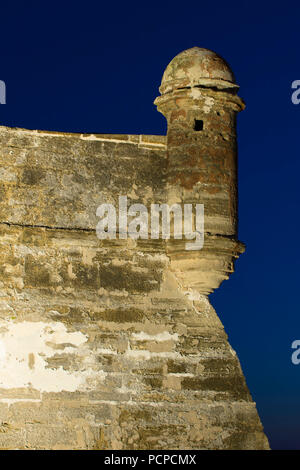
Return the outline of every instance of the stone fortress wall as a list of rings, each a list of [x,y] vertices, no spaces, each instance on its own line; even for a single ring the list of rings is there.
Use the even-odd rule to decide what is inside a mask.
[[[237,358],[228,341],[222,325],[207,297],[234,270],[234,261],[244,249],[237,237],[236,113],[245,106],[237,94],[238,88],[226,63],[213,52],[194,47],[176,56],[166,69],[156,104],[168,121],[168,136],[106,135],[90,135],[35,131],[0,127],[0,234],[1,238],[0,295],[0,449],[267,449],[268,443]],[[205,203],[205,247],[199,251],[186,251],[184,240],[132,240],[99,240],[96,236],[96,208],[103,202],[117,204],[119,195],[126,195],[130,204],[138,202],[149,206],[153,203]]]

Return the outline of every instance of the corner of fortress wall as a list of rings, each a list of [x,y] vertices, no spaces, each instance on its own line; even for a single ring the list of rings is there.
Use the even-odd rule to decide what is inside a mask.
[[[235,115],[240,105],[232,93],[212,91],[210,82],[205,81],[207,88],[179,88],[174,66],[166,75],[158,105],[168,120],[168,136],[152,136],[57,133],[0,127],[0,398],[0,449],[269,449],[268,442],[244,378],[237,356],[229,344],[222,325],[207,297],[234,270],[234,261],[244,250],[243,244],[237,240]],[[205,203],[205,236],[203,250],[190,252],[185,250],[185,240],[97,239],[95,229],[97,224],[96,209],[102,203],[118,204],[118,195],[127,195],[129,205],[138,202],[148,207],[153,203]],[[223,81],[231,78],[221,64],[218,73]],[[194,49],[191,54],[201,61],[204,53]],[[202,121],[200,133],[194,129],[195,120]]]

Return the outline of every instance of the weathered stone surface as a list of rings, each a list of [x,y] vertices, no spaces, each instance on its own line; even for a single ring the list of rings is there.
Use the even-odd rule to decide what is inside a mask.
[[[157,104],[168,120],[168,136],[103,135],[86,135],[24,130],[0,127],[0,256],[0,449],[266,449],[268,444],[235,353],[230,346],[222,325],[206,296],[233,272],[234,259],[243,251],[243,245],[237,240],[236,161],[235,114],[244,106],[236,94],[237,86],[227,65],[212,52],[194,48],[176,57],[165,72]],[[102,203],[118,203],[118,195],[127,195],[129,204],[138,203],[205,203],[205,241],[203,250],[186,252],[183,240],[99,240],[95,234],[97,206]],[[194,131],[195,120],[203,121],[203,130]]]

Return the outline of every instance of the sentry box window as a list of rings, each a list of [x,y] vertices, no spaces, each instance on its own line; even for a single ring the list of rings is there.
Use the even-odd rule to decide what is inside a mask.
[[[195,119],[194,124],[194,130],[197,131],[202,131],[203,129],[203,120],[199,120]]]

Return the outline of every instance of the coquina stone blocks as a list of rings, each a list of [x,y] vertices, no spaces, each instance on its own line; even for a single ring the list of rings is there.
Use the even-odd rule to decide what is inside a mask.
[[[168,121],[168,136],[106,135],[87,135],[37,131],[0,127],[0,449],[267,449],[268,445],[255,405],[248,390],[236,353],[232,350],[220,321],[207,297],[234,270],[234,261],[245,248],[237,238],[236,114],[245,106],[237,94],[237,86],[228,65],[212,51],[194,48],[178,55],[166,69],[156,104]],[[126,195],[130,204],[138,202],[148,207],[153,203],[204,203],[205,234],[203,250],[187,252],[184,240],[98,239],[95,230],[98,220],[96,214],[97,207],[104,202],[117,205],[119,195]]]

